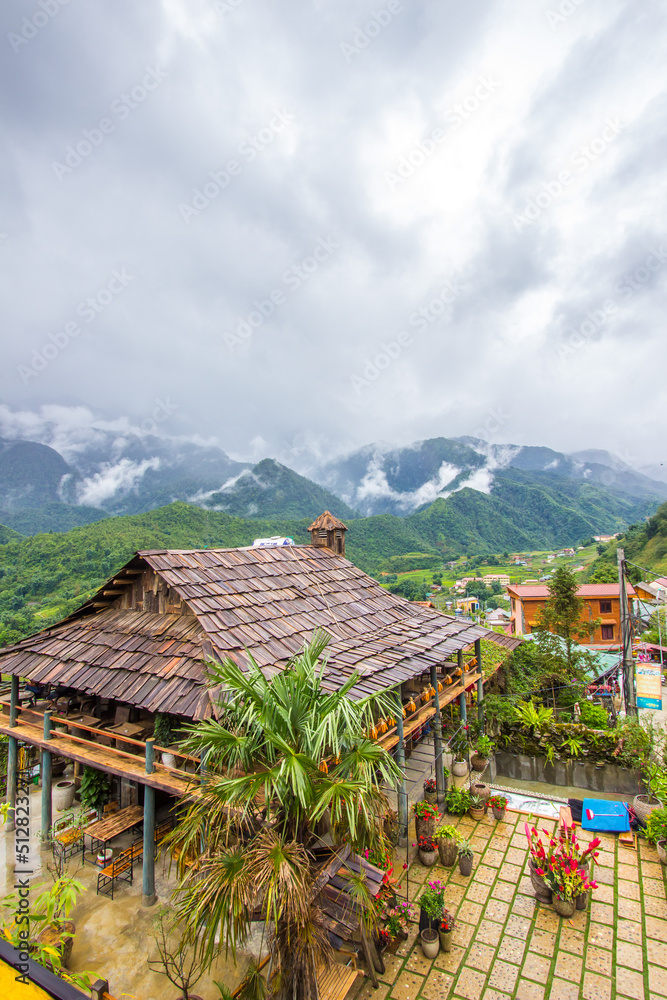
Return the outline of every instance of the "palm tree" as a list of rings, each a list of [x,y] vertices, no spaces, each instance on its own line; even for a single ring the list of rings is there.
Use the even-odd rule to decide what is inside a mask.
[[[205,781],[201,793],[169,839],[179,847],[179,885],[175,897],[178,914],[196,937],[203,955],[210,962],[221,948],[232,952],[247,935],[252,919],[266,920],[270,958],[269,988],[273,997],[295,1000],[317,998],[316,968],[331,959],[331,948],[318,911],[314,846],[322,843],[318,833],[327,826],[334,846],[349,843],[354,852],[383,846],[383,818],[388,808],[382,784],[395,785],[401,773],[389,753],[368,736],[379,713],[391,715],[396,701],[386,694],[356,700],[349,695],[360,679],[355,673],[339,690],[330,690],[323,655],[330,636],[316,632],[301,654],[294,656],[284,669],[267,678],[253,659],[245,672],[231,659],[210,665],[212,680],[219,690],[219,717],[192,726],[182,748],[205,759]],[[370,925],[374,919],[372,901],[362,877],[350,876],[350,894]],[[198,858],[195,865],[188,867],[187,859]]]

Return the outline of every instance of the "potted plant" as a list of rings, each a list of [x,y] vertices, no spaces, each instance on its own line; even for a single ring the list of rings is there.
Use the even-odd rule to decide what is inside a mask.
[[[434,804],[437,802],[437,787],[435,778],[430,778],[425,780],[423,785],[425,801]]]
[[[455,919],[451,913],[446,909],[444,909],[441,918],[438,930],[439,934],[441,948],[443,952],[447,952],[451,951],[451,946],[452,936],[455,925]]]
[[[460,874],[464,876],[469,876],[472,871],[474,854],[468,838],[460,838],[458,844],[458,862]]]
[[[470,793],[465,789],[461,788],[451,787],[447,792],[445,800],[445,806],[448,813],[452,815],[461,816],[465,815],[468,811],[470,807]]]
[[[432,867],[435,863],[438,857],[438,846],[432,837],[428,836],[420,836],[418,840],[418,851],[420,862],[427,867]]]
[[[43,949],[47,956],[50,948],[55,954],[58,967],[68,965],[71,955],[76,926],[69,918],[71,912],[77,902],[79,896],[85,889],[84,885],[72,877],[64,875],[54,878],[53,884],[36,898],[30,918],[43,921],[44,925],[36,939],[37,950]]]
[[[174,734],[173,717],[168,713],[157,712],[156,714],[153,735],[156,745],[160,747],[169,747],[174,739]],[[171,767],[176,767],[176,758],[174,754],[163,750],[161,753],[161,760],[164,765]]]
[[[479,820],[483,819],[485,813],[484,808],[484,801],[479,795],[473,794],[470,798],[469,815],[475,820]]]
[[[474,771],[479,772],[483,772],[487,766],[492,752],[493,752],[494,746],[490,738],[485,735],[480,735],[476,744],[476,751],[471,757],[471,766]]]
[[[435,829],[435,822],[439,817],[439,813],[436,805],[422,800],[413,804],[413,809],[415,816],[415,824],[417,837],[424,836],[432,837]]]
[[[468,748],[468,741],[466,731],[460,731],[451,739],[450,744],[451,748],[454,755],[454,759],[451,770],[453,775],[460,777],[465,776],[468,772],[468,766],[465,758]]]
[[[419,928],[420,932],[426,928],[437,930],[444,908],[444,898],[445,886],[439,879],[427,881],[417,901],[420,906]]]
[[[662,804],[660,800],[657,796],[649,794],[641,794],[634,797],[633,806],[636,816],[645,827],[650,816],[653,811],[661,808]]]
[[[196,943],[188,932],[179,935],[175,919],[163,906],[158,912],[154,921],[154,939],[158,954],[158,958],[146,960],[151,970],[163,975],[181,991],[179,1000],[202,1000],[198,996],[190,992],[190,988],[201,978],[205,969],[205,958],[196,947]]]
[[[390,906],[386,911],[386,929],[393,937],[397,937],[405,939],[408,937],[408,923],[416,919],[415,912],[411,904],[405,902],[401,902],[396,905]]]
[[[488,803],[491,806],[494,818],[498,821],[503,821],[505,816],[508,801],[506,796],[495,794],[489,798]]]
[[[457,833],[455,826],[449,825],[444,825],[436,830],[434,837],[438,847],[440,862],[444,867],[450,868],[454,866],[458,856]]]
[[[437,929],[427,928],[420,932],[420,941],[424,957],[428,959],[433,959],[438,955],[440,948],[439,934]]]
[[[108,800],[111,783],[111,777],[105,773],[85,765],[80,790],[80,800],[84,809],[93,808],[99,813]]]
[[[387,929],[379,929],[377,936],[377,948],[380,953],[384,952],[390,944],[393,937]]]
[[[667,843],[667,808],[661,808],[652,811],[648,818],[646,825],[646,837],[648,842],[656,847],[660,860],[663,865],[667,865],[667,854],[664,847]]]

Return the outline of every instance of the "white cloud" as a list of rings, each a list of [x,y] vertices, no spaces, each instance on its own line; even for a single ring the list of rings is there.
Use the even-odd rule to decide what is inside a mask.
[[[107,501],[118,496],[129,492],[134,488],[149,469],[156,471],[160,466],[160,460],[156,458],[148,459],[137,463],[125,458],[116,464],[106,463],[101,470],[92,476],[81,481],[78,487],[77,494],[78,502],[84,505],[101,506]]]

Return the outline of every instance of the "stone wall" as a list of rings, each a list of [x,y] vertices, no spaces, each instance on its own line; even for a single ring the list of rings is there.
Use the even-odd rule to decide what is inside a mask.
[[[552,764],[544,757],[534,757],[501,751],[496,751],[495,756],[495,770],[497,778],[507,777],[520,780],[545,782],[557,786],[570,786],[597,793],[625,794],[632,797],[646,790],[638,772],[608,764],[598,766],[594,764],[574,761],[556,761]]]

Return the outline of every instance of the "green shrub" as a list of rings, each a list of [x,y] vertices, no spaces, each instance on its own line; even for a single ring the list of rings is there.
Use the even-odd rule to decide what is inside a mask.
[[[650,814],[647,820],[646,829],[646,837],[649,842],[654,845],[661,840],[667,840],[667,808],[661,808],[659,809],[654,809]]]
[[[582,724],[594,729],[607,729],[608,725],[608,715],[607,711],[603,706],[593,704],[589,702],[583,702],[580,707],[581,711],[580,719]]]

